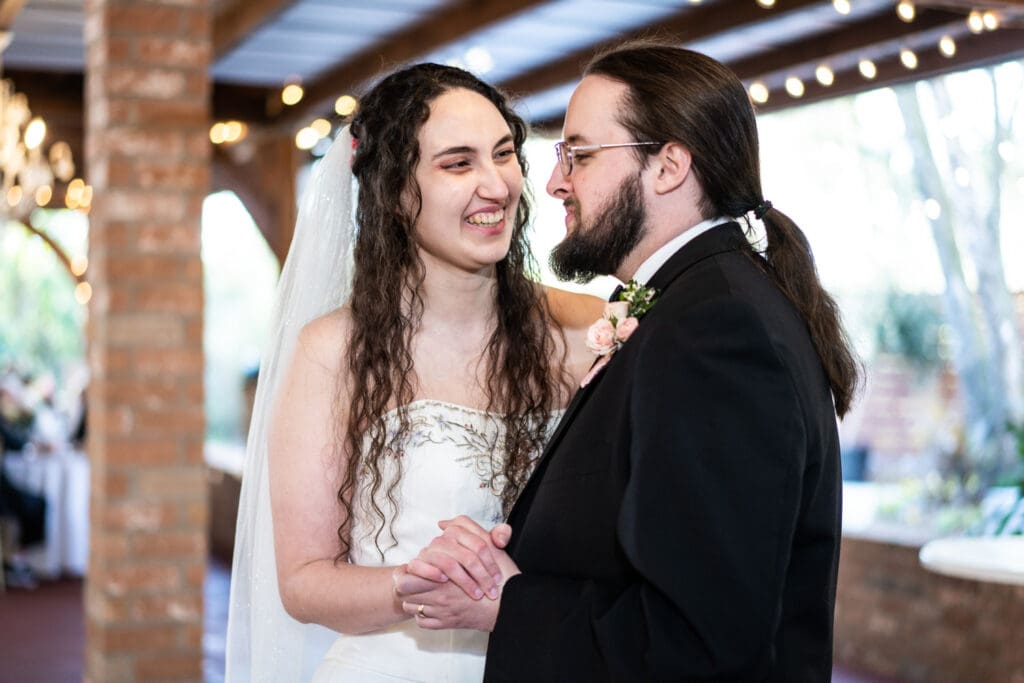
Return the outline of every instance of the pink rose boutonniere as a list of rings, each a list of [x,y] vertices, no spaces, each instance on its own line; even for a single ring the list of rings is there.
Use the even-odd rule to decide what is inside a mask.
[[[638,318],[648,311],[653,306],[656,296],[656,290],[639,284],[635,281],[631,280],[620,293],[617,300],[606,304],[603,316],[589,327],[586,341],[588,348],[600,357],[585,378],[580,383],[581,388],[586,386],[608,362],[613,354],[625,343],[638,327]]]

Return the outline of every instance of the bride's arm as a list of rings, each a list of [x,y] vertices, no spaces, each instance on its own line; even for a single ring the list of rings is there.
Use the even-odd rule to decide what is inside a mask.
[[[268,443],[269,476],[278,582],[283,605],[292,617],[304,623],[314,622],[343,633],[359,633],[379,629],[407,618],[393,592],[392,567],[364,567],[334,560],[339,551],[338,528],[344,516],[336,495],[346,459],[336,439],[344,432],[334,426],[346,423],[347,417],[334,409],[347,338],[347,315],[341,310],[312,322],[301,333],[275,402]],[[341,406],[348,405],[342,395]]]
[[[588,372],[596,357],[586,346],[587,330],[604,312],[604,301],[593,296],[546,286],[544,288],[548,305],[555,323],[560,327],[566,342],[566,369],[569,373],[575,387]]]

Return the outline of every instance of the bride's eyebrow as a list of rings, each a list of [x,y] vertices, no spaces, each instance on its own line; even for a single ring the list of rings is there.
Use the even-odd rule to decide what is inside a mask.
[[[432,156],[432,161],[441,157],[454,154],[473,154],[477,153],[476,148],[466,145],[459,145],[446,148],[437,153]],[[501,138],[494,144],[494,150],[513,141],[513,136],[509,134]]]
[[[455,146],[447,148],[433,155],[432,160],[435,160],[446,155],[457,154],[474,154],[478,151],[470,146],[463,145],[461,146]]]

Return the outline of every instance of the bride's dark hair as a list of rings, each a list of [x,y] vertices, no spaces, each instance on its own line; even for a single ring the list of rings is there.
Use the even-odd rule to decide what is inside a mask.
[[[359,184],[356,218],[359,227],[354,249],[355,268],[351,300],[352,330],[348,348],[348,420],[344,426],[348,461],[338,496],[346,514],[338,532],[343,556],[351,549],[348,537],[357,482],[366,481],[365,494],[376,523],[375,543],[380,551],[386,516],[379,496],[382,492],[392,511],[397,512],[395,493],[401,474],[401,459],[394,453],[410,430],[406,406],[414,399],[414,369],[410,347],[424,310],[419,291],[425,273],[413,236],[413,227],[422,205],[422,195],[413,173],[419,160],[418,132],[429,116],[431,102],[449,90],[462,88],[482,95],[495,106],[509,126],[521,171],[526,177],[527,167],[523,153],[528,125],[514,113],[504,95],[465,70],[436,64],[418,64],[388,75],[363,98],[350,129],[357,145],[352,170]],[[524,234],[530,213],[530,201],[525,188],[517,209],[509,253],[496,266],[496,326],[486,346],[488,412],[502,414],[505,428],[504,461],[495,465],[490,487],[500,494],[506,514],[526,481],[531,460],[543,447],[551,409],[555,408],[563,391],[561,365],[551,366],[560,346],[552,336],[553,324],[541,287],[527,278],[527,268],[536,271]],[[392,407],[398,407],[399,434],[388,434],[382,419]],[[398,474],[385,477],[382,464],[388,458]],[[411,196],[412,202],[398,201]]]

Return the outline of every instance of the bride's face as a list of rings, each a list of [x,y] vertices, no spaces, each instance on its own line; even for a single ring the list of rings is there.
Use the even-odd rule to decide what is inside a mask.
[[[420,158],[414,174],[422,195],[422,208],[414,226],[414,235],[425,262],[436,260],[473,272],[489,269],[507,254],[511,241],[523,180],[509,126],[496,108],[483,95],[464,89],[453,89],[437,97],[431,104],[429,117],[418,133]]]

